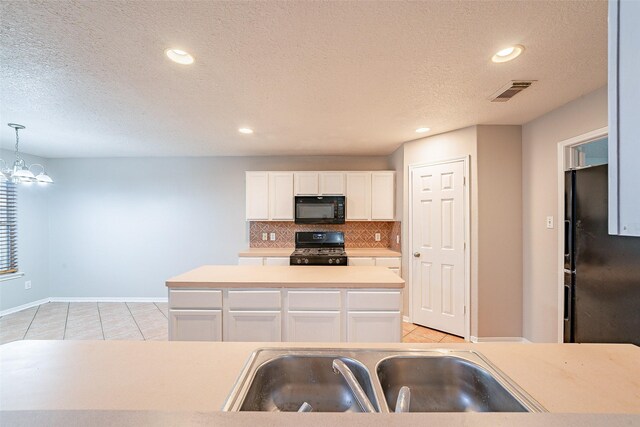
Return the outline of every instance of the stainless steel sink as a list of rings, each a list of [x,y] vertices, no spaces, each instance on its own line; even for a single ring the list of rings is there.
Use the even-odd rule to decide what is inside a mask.
[[[310,404],[315,412],[362,412],[352,392],[342,377],[333,373],[332,361],[337,358],[343,361],[352,371],[376,410],[380,412],[394,412],[399,389],[404,385],[411,389],[410,412],[459,412],[468,411],[491,412],[541,412],[546,410],[521,389],[480,354],[474,351],[434,350],[417,351],[350,349],[260,349],[252,354],[223,408],[227,411],[297,411],[305,401]]]

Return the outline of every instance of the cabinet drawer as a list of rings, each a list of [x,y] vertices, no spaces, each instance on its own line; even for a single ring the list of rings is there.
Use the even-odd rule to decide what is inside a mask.
[[[169,291],[169,308],[208,309],[210,308],[217,309],[222,308],[222,291],[218,290],[175,290],[173,289]]]
[[[290,265],[290,258],[288,257],[266,257],[268,258],[264,258],[264,265],[282,265],[286,266]]]
[[[401,263],[401,262],[400,258],[394,257],[377,257],[374,265],[379,266],[391,267],[395,268],[400,267]]]
[[[240,257],[238,261],[238,265],[263,265],[263,258],[261,257]]]
[[[375,310],[395,311],[401,309],[402,300],[400,291],[350,291],[348,294],[348,310],[366,310],[368,311]]]
[[[230,290],[228,294],[228,310],[245,310],[258,309],[262,310],[277,309],[281,309],[281,292],[273,290],[257,291],[236,291]]]
[[[372,257],[348,257],[348,265],[351,266],[375,266],[375,259]]]
[[[341,299],[339,291],[288,291],[288,306],[290,310],[338,310],[341,306]]]

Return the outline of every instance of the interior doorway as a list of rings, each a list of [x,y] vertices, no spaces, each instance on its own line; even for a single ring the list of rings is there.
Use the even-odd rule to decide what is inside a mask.
[[[438,163],[412,166],[409,171],[410,176],[409,225],[409,272],[411,319],[415,323],[469,339],[469,274],[468,237],[469,207],[467,186],[468,166],[468,158],[463,158]]]

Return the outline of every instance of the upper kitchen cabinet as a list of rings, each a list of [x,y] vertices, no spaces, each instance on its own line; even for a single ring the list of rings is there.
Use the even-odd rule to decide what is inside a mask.
[[[246,220],[271,220],[286,221],[293,220],[293,209],[294,181],[293,172],[246,172]]]
[[[319,172],[294,172],[295,195],[299,195],[303,196],[310,195],[318,195],[320,190],[319,189]]]
[[[609,234],[640,237],[640,199],[638,188],[640,181],[640,168],[636,165],[640,154],[640,122],[638,118],[640,110],[640,63],[640,25],[640,2],[628,0],[609,0],[609,79],[608,83],[609,101]]]
[[[354,221],[371,220],[371,172],[346,172],[346,203],[347,205],[346,220]]]
[[[383,171],[379,172],[371,172],[371,220],[393,220],[395,213],[395,172],[391,171]]]
[[[285,221],[294,219],[294,176],[293,172],[269,172],[269,220]]]
[[[269,183],[268,172],[246,172],[246,220],[269,220]]]
[[[342,172],[322,172],[319,174],[320,180],[320,195],[345,195],[345,174]]]

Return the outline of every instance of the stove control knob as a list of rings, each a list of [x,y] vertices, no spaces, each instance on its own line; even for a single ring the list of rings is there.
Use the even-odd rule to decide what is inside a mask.
[[[304,260],[305,265],[306,264],[310,263],[309,262],[309,261],[306,257]]]
[[[300,259],[298,259],[296,260],[297,264],[301,264],[302,262],[302,260]]]
[[[342,263],[341,262],[340,259],[336,259],[335,263],[338,264]]]
[[[333,264],[333,260],[334,261],[331,257],[328,261],[329,264]]]

